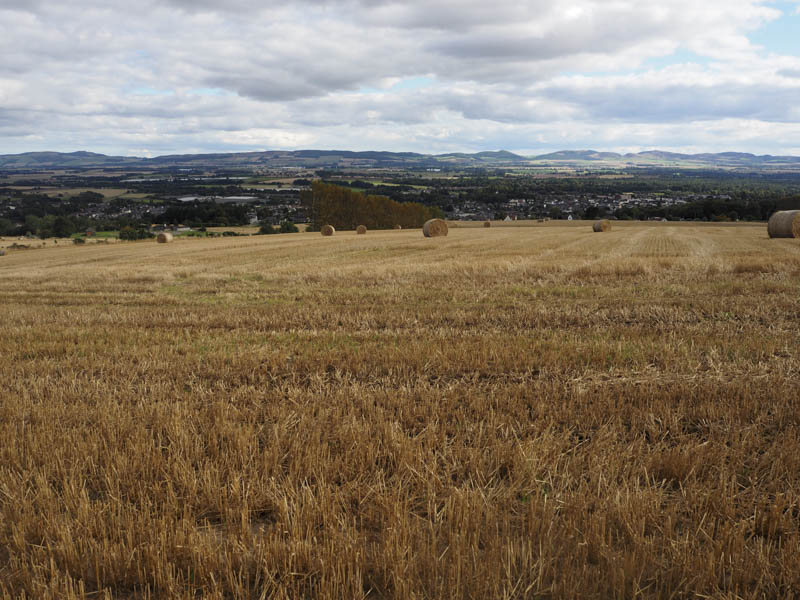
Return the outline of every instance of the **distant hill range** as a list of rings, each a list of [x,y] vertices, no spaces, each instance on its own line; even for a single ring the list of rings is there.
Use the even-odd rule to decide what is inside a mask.
[[[670,166],[722,168],[751,168],[755,169],[784,167],[796,169],[800,166],[800,157],[789,156],[756,155],[748,153],[729,152],[717,153],[685,154],[654,150],[637,153],[620,154],[611,152],[600,152],[592,150],[583,151],[563,151],[532,157],[531,160],[536,163],[569,164],[602,164],[632,166]]]
[[[800,157],[786,156],[755,155],[746,153],[727,152],[714,154],[681,154],[655,150],[631,154],[592,151],[562,151],[536,156],[525,157],[506,151],[430,155],[409,152],[301,150],[203,154],[168,155],[151,158],[112,156],[83,151],[69,153],[49,152],[32,152],[0,156],[0,170],[72,169],[105,168],[126,170],[188,168],[223,168],[238,169],[299,167],[310,168],[444,168],[549,166],[611,168],[640,167],[672,167],[728,169],[800,169]]]

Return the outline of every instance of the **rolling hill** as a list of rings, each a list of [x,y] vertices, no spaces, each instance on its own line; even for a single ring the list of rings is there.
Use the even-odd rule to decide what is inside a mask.
[[[535,156],[525,157],[505,150],[474,153],[424,154],[409,152],[322,150],[299,150],[295,151],[276,151],[167,155],[150,158],[123,156],[112,156],[84,151],[65,153],[47,151],[0,155],[0,170],[29,171],[43,169],[83,169],[90,168],[133,169],[206,168],[242,169],[296,167],[313,168],[428,168],[532,167],[561,166],[622,168],[631,167],[668,167],[728,169],[800,169],[800,157],[760,155],[736,152],[685,154],[656,150],[624,154],[591,150],[566,150]]]

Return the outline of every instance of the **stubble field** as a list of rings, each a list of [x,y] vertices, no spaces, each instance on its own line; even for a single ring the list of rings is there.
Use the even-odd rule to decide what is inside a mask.
[[[765,225],[615,224],[612,232],[595,234],[588,223],[549,223],[526,227],[452,228],[447,238],[425,239],[419,231],[284,235],[72,246],[9,252],[0,259],[0,591],[3,598],[675,598],[787,598],[800,589],[800,242],[767,239]]]

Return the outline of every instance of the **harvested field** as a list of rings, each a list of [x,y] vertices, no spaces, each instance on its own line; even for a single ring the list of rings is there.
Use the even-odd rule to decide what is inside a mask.
[[[232,226],[210,227],[206,228],[208,232],[219,233],[223,233],[227,231],[232,231],[241,235],[255,235],[259,233],[260,226],[256,225],[248,225],[244,226]]]
[[[417,230],[370,231],[368,236],[295,235],[189,239],[164,246],[148,241],[78,247],[61,243],[33,251],[7,251],[0,267],[0,596],[39,598],[553,598],[788,597],[800,587],[800,246],[795,239],[768,239],[765,225],[614,224],[613,235],[595,236],[589,222],[522,227],[456,228],[432,245]]]

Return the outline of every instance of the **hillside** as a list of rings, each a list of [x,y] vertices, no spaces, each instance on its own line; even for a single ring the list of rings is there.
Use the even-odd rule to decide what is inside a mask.
[[[295,167],[316,168],[406,168],[410,169],[431,168],[529,167],[565,166],[609,168],[675,166],[689,168],[731,169],[779,169],[800,170],[800,157],[760,155],[726,152],[714,154],[681,154],[655,150],[623,155],[616,153],[590,150],[580,151],[562,151],[530,157],[525,157],[506,151],[470,153],[423,154],[407,152],[312,150],[278,151],[169,155],[151,158],[112,156],[82,151],[69,153],[47,152],[32,152],[20,154],[0,155],[0,170],[79,169],[99,167],[111,169],[225,168],[242,169]]]
[[[673,166],[686,168],[731,169],[756,170],[767,169],[782,169],[795,170],[800,169],[800,157],[788,156],[755,155],[746,153],[727,152],[719,153],[684,154],[655,150],[623,154],[587,150],[585,151],[563,151],[531,157],[530,164],[537,165],[585,166],[630,167],[668,167]]]
[[[448,154],[436,156],[413,153],[402,153],[371,151],[300,150],[296,151],[285,151],[168,155],[150,158],[111,156],[87,152],[62,153],[52,152],[34,152],[12,155],[0,155],[0,170],[23,170],[71,168],[91,168],[95,167],[137,169],[211,167],[220,168],[269,168],[292,167],[321,168],[351,167],[400,168],[419,168],[444,166],[474,167],[525,163],[526,159],[508,152],[484,152],[473,154]]]

